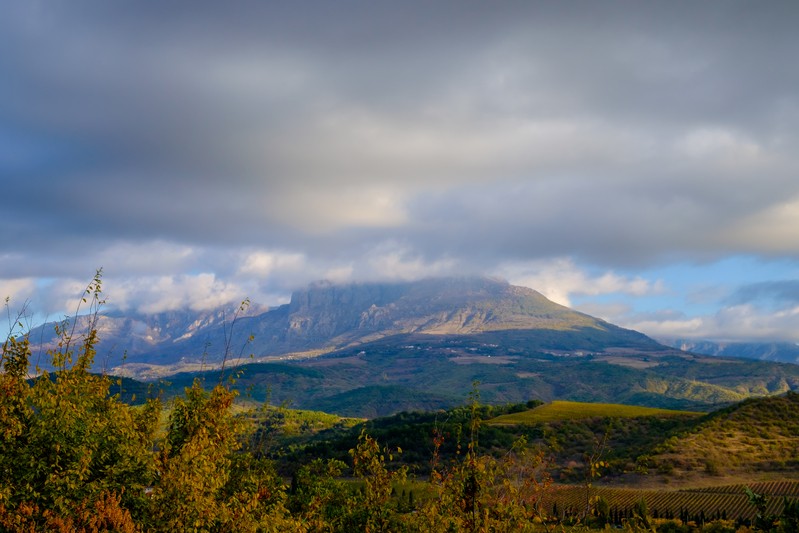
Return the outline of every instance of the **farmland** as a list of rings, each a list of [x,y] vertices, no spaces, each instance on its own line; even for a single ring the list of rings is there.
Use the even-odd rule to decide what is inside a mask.
[[[754,483],[748,485],[738,484],[692,489],[672,490],[646,490],[625,488],[593,487],[589,489],[591,497],[605,499],[612,513],[628,516],[637,503],[642,500],[646,502],[646,507],[654,518],[681,518],[701,522],[722,519],[750,521],[754,519],[757,511],[750,503],[745,491],[747,487],[754,492],[768,497],[766,513],[772,515],[779,515],[783,512],[784,498],[793,499],[799,497],[799,481],[775,481]],[[550,513],[555,508],[561,516],[579,512],[585,502],[586,490],[583,486],[557,486],[544,498],[544,504]]]

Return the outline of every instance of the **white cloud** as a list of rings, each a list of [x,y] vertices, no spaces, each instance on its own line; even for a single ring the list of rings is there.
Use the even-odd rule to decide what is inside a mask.
[[[598,275],[594,275],[578,267],[571,258],[558,258],[558,259],[524,262],[505,263],[496,270],[496,274],[506,278],[512,283],[529,287],[540,292],[550,299],[563,305],[570,306],[572,295],[595,296],[604,294],[621,293],[633,296],[644,296],[664,292],[663,282],[659,279],[653,282],[640,277],[625,277],[609,271]]]
[[[0,279],[0,300],[4,300],[8,297],[10,305],[21,305],[33,295],[36,283],[34,278],[19,278],[15,279]]]
[[[796,244],[799,240],[799,197],[793,197],[769,205],[757,212],[737,220],[723,234],[723,239],[730,243],[743,243],[747,246],[764,253],[773,254],[791,254],[796,252]]]
[[[628,315],[633,307],[625,303],[616,302],[612,303],[605,303],[588,301],[575,306],[576,310],[604,320],[617,325],[621,323],[620,318]]]
[[[156,313],[171,310],[186,308],[196,311],[212,309],[234,302],[238,303],[247,297],[246,290],[234,282],[219,279],[213,273],[202,273],[194,275],[184,274],[173,276],[157,276],[130,278],[117,281],[108,280],[106,292],[110,295],[108,301],[109,305],[123,310],[132,309],[145,313]]]
[[[391,228],[401,226],[408,221],[405,205],[405,193],[401,187],[390,185],[348,184],[349,177],[338,179],[334,176],[327,175],[328,183],[313,184],[301,183],[281,187],[277,190],[270,191],[264,201],[267,206],[269,218],[309,235],[325,235],[334,234],[339,230],[351,228]]]
[[[6,307],[0,309],[0,342],[5,339],[8,334],[12,332],[16,333],[20,331],[20,323],[22,329],[26,330],[33,326],[30,322],[36,319],[31,299],[35,293],[36,281],[32,278],[18,278],[16,279],[0,279],[0,300]]]
[[[323,278],[335,283],[344,283],[350,281],[352,281],[354,272],[354,266],[351,264],[330,268],[324,273]]]
[[[799,341],[799,306],[778,311],[768,311],[749,304],[726,306],[713,314],[697,316],[687,316],[682,313],[672,313],[673,316],[653,317],[629,315],[625,318],[620,316],[618,324],[637,330],[654,337],[704,339],[719,341],[778,341],[782,340]]]
[[[198,251],[193,247],[161,240],[142,242],[119,241],[111,244],[96,255],[94,261],[106,271],[117,275],[128,274],[142,274],[165,273],[179,271],[191,265],[191,261],[197,257]]]
[[[266,277],[271,275],[276,272],[287,271],[295,271],[307,268],[305,256],[301,253],[285,252],[256,251],[246,255],[242,261],[239,270],[239,274],[246,275],[256,275],[262,277]]]
[[[413,252],[411,248],[389,242],[372,249],[367,255],[364,265],[356,265],[356,273],[366,279],[401,280],[412,280],[427,277],[441,276],[455,273],[457,264],[454,260],[444,258],[430,262]]]
[[[639,331],[653,337],[663,337],[710,338],[709,334],[709,330],[706,326],[706,319],[699,317],[692,318],[661,320],[645,320],[619,323],[625,327]]]
[[[80,280],[72,278],[56,278],[37,284],[36,290],[32,298],[32,309],[35,313],[44,314],[54,319],[59,320],[66,316],[72,315],[79,310],[86,311],[88,306],[82,302],[88,284],[88,280]],[[108,288],[104,285],[103,292]]]

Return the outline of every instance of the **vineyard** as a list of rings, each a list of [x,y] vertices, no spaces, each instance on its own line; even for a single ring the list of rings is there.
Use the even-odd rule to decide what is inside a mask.
[[[612,517],[629,517],[636,503],[643,499],[651,515],[655,518],[680,518],[700,522],[721,519],[752,521],[757,511],[743,491],[747,487],[759,494],[766,495],[768,499],[767,514],[782,514],[784,498],[794,499],[799,497],[799,481],[757,482],[749,485],[732,485],[673,491],[629,489],[598,487],[591,487],[589,497],[600,497],[607,501]],[[554,489],[543,502],[546,511],[561,517],[580,514],[585,507],[586,497],[586,489],[582,486],[561,486]]]

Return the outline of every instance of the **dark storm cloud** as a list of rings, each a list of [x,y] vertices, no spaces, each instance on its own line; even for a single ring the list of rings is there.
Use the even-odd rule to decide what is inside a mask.
[[[728,253],[796,255],[797,143],[799,69],[794,58],[799,10],[794,3],[669,3],[583,2],[485,4],[404,2],[220,3],[15,2],[5,6],[0,25],[0,157],[4,191],[0,199],[2,277],[77,272],[123,244],[145,254],[149,243],[202,248],[163,262],[163,273],[179,264],[195,270],[234,269],[226,261],[263,247],[301,254],[309,264],[334,266],[344,257],[367,264],[377,249],[418,267],[469,264],[478,270],[506,261],[571,255],[608,266],[650,264],[661,260],[714,258]],[[170,253],[152,256],[154,265]]]

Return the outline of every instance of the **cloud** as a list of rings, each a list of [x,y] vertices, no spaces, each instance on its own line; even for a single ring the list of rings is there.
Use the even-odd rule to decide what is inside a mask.
[[[243,260],[239,272],[244,275],[248,275],[252,274],[262,277],[266,277],[276,271],[289,270],[297,270],[306,268],[306,259],[302,254],[259,251],[255,251],[247,255]]]
[[[0,201],[0,279],[64,280],[68,288],[100,266],[122,288],[118,300],[134,307],[204,306],[243,293],[271,300],[312,279],[404,279],[444,274],[498,273],[545,291],[558,301],[616,293],[638,298],[661,291],[658,281],[624,272],[670,264],[712,262],[732,254],[798,260],[799,166],[799,73],[792,53],[797,44],[795,7],[781,2],[767,10],[745,3],[628,6],[625,2],[532,3],[494,7],[445,2],[273,4],[242,0],[233,6],[201,1],[188,10],[166,5],[121,4],[78,0],[77,4],[11,3],[0,22],[0,171],[4,186]],[[67,297],[56,290],[42,305],[53,310]],[[214,298],[189,294],[191,288],[219,292]]]
[[[726,164],[739,164],[757,160],[761,154],[761,148],[753,141],[744,139],[727,129],[718,128],[701,128],[688,132],[676,142],[676,150],[689,157],[700,159],[705,158],[715,159]]]
[[[791,244],[799,241],[799,196],[791,196],[786,200],[779,200],[733,222],[728,230],[723,236],[726,240],[744,245],[757,252],[770,255],[793,255],[796,247]]]
[[[393,243],[388,243],[371,251],[367,254],[365,268],[360,268],[359,277],[366,279],[413,280],[428,277],[451,275],[457,271],[455,261],[447,259],[441,259],[431,262],[426,261],[407,247]]]
[[[729,342],[736,341],[784,341],[799,342],[799,333],[796,327],[799,317],[799,305],[776,310],[768,310],[749,304],[728,305],[711,314],[692,316],[682,311],[666,310],[654,313],[642,313],[628,312],[613,316],[609,320],[622,326],[640,331],[657,338],[687,338]]]
[[[763,66],[779,60],[792,33],[781,13],[760,14],[736,5],[712,12],[694,5],[686,18],[654,6],[631,13],[620,3],[568,12],[556,6],[523,6],[500,10],[459,7],[457,24],[452,24],[452,6],[362,6],[353,12],[316,5],[326,22],[324,31],[298,9],[243,3],[241,16],[206,3],[180,16],[181,24],[168,23],[177,14],[166,8],[114,8],[89,2],[81,17],[71,10],[14,7],[4,23],[6,48],[21,53],[0,55],[0,62],[13,81],[0,86],[9,139],[24,139],[28,156],[11,162],[18,176],[3,201],[9,226],[22,217],[45,246],[65,239],[164,241],[187,245],[300,246],[311,256],[322,239],[346,247],[350,228],[374,229],[371,248],[389,240],[406,240],[431,263],[479,249],[501,261],[518,252],[529,259],[571,255],[613,267],[684,257],[719,256],[731,249],[763,251],[763,237],[786,198],[799,195],[794,179],[796,138],[791,133],[796,75],[792,68],[773,74]],[[771,234],[769,249],[789,253],[793,232]],[[767,33],[750,26],[730,34],[722,21],[760,20]],[[33,253],[22,238],[2,240],[6,249]]]
[[[35,280],[31,278],[19,278],[17,279],[10,279],[0,280],[0,294],[2,294],[4,299],[7,297],[12,300],[24,299],[30,296],[35,287]]]
[[[714,338],[718,331],[709,324],[707,318],[697,317],[672,317],[666,318],[652,317],[641,319],[632,319],[623,324],[625,327],[639,331],[656,338],[688,338],[709,339]]]
[[[596,296],[606,294],[621,293],[637,297],[664,292],[663,282],[659,280],[653,282],[639,277],[626,277],[610,272],[592,274],[577,266],[571,258],[561,258],[556,260],[522,263],[512,263],[501,266],[496,273],[506,278],[512,283],[526,286],[537,290],[552,300],[563,305],[570,306],[572,296]]]
[[[38,319],[34,317],[31,308],[31,298],[35,291],[35,279],[0,279],[0,297],[5,307],[0,319],[0,342],[6,339],[8,335],[13,334],[30,329]]]
[[[140,277],[113,283],[113,296],[108,303],[122,310],[134,309],[143,313],[156,313],[177,309],[189,309],[196,311],[213,309],[237,301],[242,301],[247,297],[242,288],[233,283],[218,279],[213,273],[202,273],[194,275]]]

